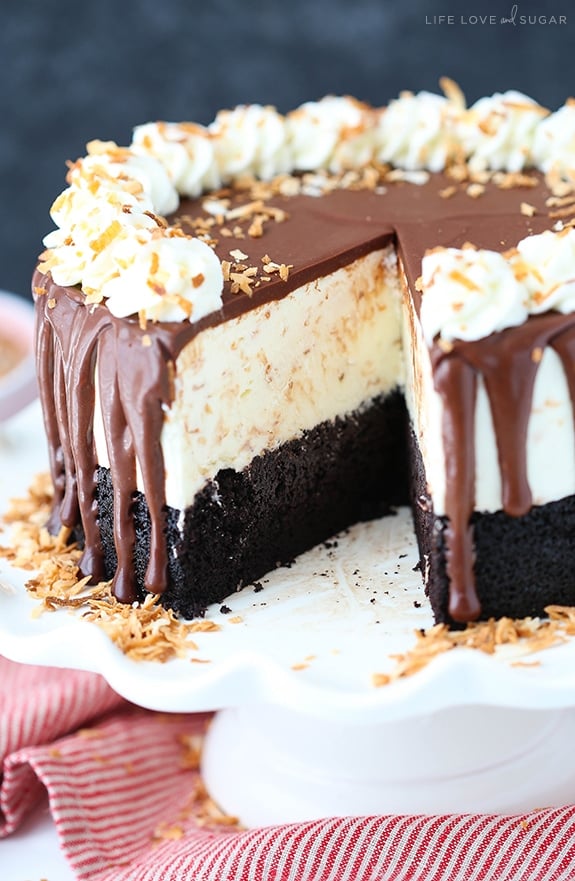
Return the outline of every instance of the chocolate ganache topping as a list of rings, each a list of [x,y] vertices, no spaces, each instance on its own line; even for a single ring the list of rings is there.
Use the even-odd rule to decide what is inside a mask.
[[[33,280],[37,311],[37,365],[55,494],[50,530],[82,528],[85,544],[80,569],[97,580],[105,577],[96,498],[97,457],[94,438],[94,420],[100,399],[114,494],[114,529],[118,563],[113,583],[114,595],[127,603],[138,598],[133,564],[135,536],[131,510],[139,470],[151,520],[151,550],[144,588],[160,595],[167,587],[167,552],[164,536],[165,511],[164,468],[160,438],[165,410],[173,400],[173,381],[179,352],[195,335],[288,293],[306,282],[330,272],[387,243],[394,241],[417,312],[421,303],[417,283],[425,250],[438,246],[460,247],[466,242],[503,252],[524,237],[551,228],[554,222],[545,203],[550,194],[540,173],[530,172],[515,187],[486,182],[478,199],[443,173],[430,174],[426,183],[416,184],[401,180],[366,189],[339,188],[321,195],[272,195],[265,207],[279,213],[282,222],[266,223],[263,234],[246,235],[247,221],[238,220],[224,237],[213,230],[215,252],[224,262],[238,248],[250,266],[261,266],[269,254],[290,272],[274,273],[244,291],[226,277],[222,307],[196,322],[141,322],[136,318],[115,318],[104,304],[86,305],[80,288],[57,285],[48,273],[37,271]],[[502,480],[504,511],[516,517],[528,512],[532,502],[526,475],[526,434],[539,355],[550,345],[561,359],[575,406],[575,317],[554,312],[531,317],[522,325],[473,342],[456,341],[448,350],[434,342],[431,348],[434,382],[445,407],[443,431],[447,474],[446,519],[447,562],[450,585],[449,613],[456,622],[476,619],[481,612],[473,577],[473,538],[469,519],[474,508],[475,455],[474,442],[475,401],[478,378],[482,378],[490,401]],[[169,222],[194,235],[210,218],[202,199],[183,199]],[[232,185],[223,194],[231,207],[246,205],[251,194]],[[527,199],[532,211],[521,210]]]

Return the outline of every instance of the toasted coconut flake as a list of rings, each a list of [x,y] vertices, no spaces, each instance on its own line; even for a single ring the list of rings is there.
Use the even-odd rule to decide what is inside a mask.
[[[241,272],[230,272],[231,292],[234,294],[242,292],[249,296],[253,294],[252,287],[255,281],[255,275],[257,271],[255,267],[252,268],[248,268]],[[255,273],[252,269],[256,270]]]
[[[523,187],[532,188],[538,186],[538,179],[534,175],[522,172],[495,172],[492,178],[494,183],[501,189],[511,189]]]
[[[204,211],[215,217],[225,217],[230,205],[230,199],[207,198],[202,203],[202,207]]]
[[[173,611],[162,607],[157,596],[149,594],[144,601],[130,606],[118,602],[112,595],[110,581],[90,586],[90,576],[80,577],[78,567],[81,551],[75,543],[69,543],[71,532],[68,528],[62,528],[57,536],[51,535],[44,526],[50,512],[53,493],[51,479],[46,473],[36,477],[24,498],[14,499],[3,520],[11,529],[11,546],[0,550],[0,555],[16,566],[35,572],[25,585],[29,594],[40,601],[36,614],[65,608],[98,625],[126,655],[135,660],[149,660],[163,662],[175,657],[183,657],[198,649],[190,635],[195,631],[209,632],[220,628],[212,622],[201,620],[188,623],[178,620]]]
[[[466,192],[471,198],[476,199],[483,195],[485,191],[485,185],[481,183],[472,183],[467,186]]]
[[[466,107],[466,101],[465,96],[459,85],[449,77],[444,76],[439,79],[439,84],[446,98],[447,98],[460,109],[464,110]]]
[[[196,817],[196,821],[199,826],[208,827],[213,826],[217,827],[219,826],[240,828],[240,822],[237,816],[226,814],[212,798],[208,796],[201,802],[201,810]]]
[[[122,227],[118,220],[113,220],[108,226],[99,236],[90,242],[90,247],[97,253],[99,253],[107,247],[122,231]]]
[[[457,270],[452,270],[449,274],[450,278],[464,287],[471,291],[477,291],[481,289],[476,285],[470,277]],[[454,304],[454,308],[461,308],[463,304]]]
[[[430,175],[426,170],[416,170],[412,171],[396,168],[395,168],[386,173],[385,180],[391,182],[404,182],[416,185],[424,185],[429,181]]]
[[[237,817],[225,813],[207,792],[205,784],[195,768],[183,770],[191,770],[194,776],[190,796],[187,802],[178,813],[178,820],[185,823],[189,821],[196,826],[218,829],[225,827],[238,832],[242,827]],[[166,824],[167,829],[171,824]],[[184,748],[186,748],[184,739]]]
[[[516,654],[523,657],[563,643],[569,635],[575,635],[575,608],[550,606],[545,610],[550,620],[534,618],[512,619],[506,617],[468,624],[464,630],[450,631],[445,624],[436,625],[428,630],[415,632],[416,642],[412,649],[405,653],[395,656],[395,668],[389,673],[373,673],[372,684],[376,687],[382,687],[402,678],[411,676],[426,666],[437,656],[460,647],[474,649],[494,656],[502,646],[513,646]]]
[[[264,210],[264,203],[262,199],[256,199],[256,200],[240,205],[226,213],[226,219],[231,220],[243,219],[248,218]]]
[[[520,210],[521,214],[528,217],[532,217],[536,214],[536,210],[535,206],[534,206],[529,203],[525,202],[521,202],[520,206]]]
[[[545,178],[546,184],[556,198],[564,198],[574,193],[574,184],[573,180],[566,180],[561,173],[556,169],[552,169],[547,173]]]
[[[182,753],[180,763],[182,768],[188,770],[200,770],[203,742],[203,736],[196,734],[192,735],[184,734],[180,734],[178,740],[182,748]]]
[[[546,615],[547,614],[551,622],[555,622],[560,625],[563,630],[569,635],[575,635],[575,608],[556,605],[550,605],[545,608]]]
[[[371,679],[373,686],[378,688],[387,685],[392,681],[392,677],[390,675],[382,673],[373,673]]]
[[[220,630],[221,626],[217,622],[207,619],[201,618],[203,619],[196,619],[188,624],[188,628],[191,633],[198,632],[215,632]]]
[[[564,218],[570,217],[571,215],[575,214],[575,204],[569,205],[549,211],[549,217],[553,219]]]
[[[261,214],[255,216],[248,228],[248,233],[249,237],[258,238],[264,235],[264,226],[265,216]]]
[[[230,255],[232,256],[235,261],[242,261],[248,259],[248,255],[244,253],[238,248],[230,251]]]
[[[170,825],[161,821],[155,829],[152,837],[153,841],[180,840],[185,834],[183,826],[176,824]]]
[[[99,290],[88,288],[86,285],[83,289],[85,296],[85,300],[86,304],[91,305],[96,305],[102,302],[104,298],[102,294]]]
[[[462,161],[448,165],[445,171],[446,176],[457,183],[462,183],[469,179],[470,172],[466,163]]]
[[[555,196],[551,196],[547,198],[545,203],[547,207],[563,207],[571,204],[575,202],[575,194],[571,194],[561,197]]]

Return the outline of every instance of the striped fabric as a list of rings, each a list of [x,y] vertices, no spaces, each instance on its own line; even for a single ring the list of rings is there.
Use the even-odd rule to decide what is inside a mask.
[[[575,807],[541,810],[521,817],[475,816],[329,818],[312,822],[244,831],[220,824],[217,813],[206,813],[206,802],[194,757],[209,718],[204,715],[164,715],[133,707],[113,693],[100,677],[85,673],[21,666],[0,658],[0,745],[3,772],[0,793],[0,837],[15,830],[45,789],[63,849],[78,878],[93,881],[299,881],[536,881],[568,881],[575,878]]]

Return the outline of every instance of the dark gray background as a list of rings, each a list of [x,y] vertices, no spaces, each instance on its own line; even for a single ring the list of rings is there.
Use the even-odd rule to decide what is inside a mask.
[[[248,102],[274,103],[282,112],[325,94],[351,94],[375,104],[383,104],[403,89],[438,91],[438,78],[445,74],[459,81],[470,103],[482,95],[517,87],[553,109],[575,90],[575,8],[569,0],[526,0],[517,4],[518,15],[567,15],[567,25],[501,24],[499,19],[511,16],[511,0],[456,2],[452,0],[267,0],[206,0],[202,4],[194,0],[0,0],[0,207],[0,287],[28,296],[30,277],[43,235],[53,227],[48,214],[51,202],[64,186],[65,160],[85,154],[85,142],[95,137],[128,144],[134,124],[156,119],[210,122],[219,108]],[[460,16],[496,14],[497,25],[461,24]],[[441,14],[455,14],[456,24],[426,24]]]

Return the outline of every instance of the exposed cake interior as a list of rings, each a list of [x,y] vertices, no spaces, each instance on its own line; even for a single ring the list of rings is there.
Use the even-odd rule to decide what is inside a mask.
[[[293,291],[289,296],[244,313],[192,338],[175,358],[172,400],[166,410],[161,435],[165,475],[165,503],[175,508],[186,509],[206,483],[227,467],[241,472],[256,457],[275,450],[319,425],[361,410],[400,387],[402,374],[398,285],[394,251],[390,245],[383,251],[379,249]],[[99,465],[109,466],[101,406],[96,406],[96,448]],[[144,489],[140,474],[138,489]]]
[[[453,163],[444,171],[407,172],[355,159],[357,172],[318,176],[280,175],[268,183],[238,180],[211,194],[164,204],[169,226],[147,213],[142,234],[113,219],[94,240],[81,223],[71,224],[68,239],[56,238],[34,281],[38,307],[38,364],[56,494],[52,527],[81,528],[85,544],[83,570],[114,580],[115,594],[128,602],[151,589],[184,614],[193,614],[354,521],[379,515],[407,499],[406,437],[412,434],[412,492],[426,584],[437,620],[463,622],[487,615],[542,612],[545,603],[575,601],[561,529],[533,568],[519,559],[535,536],[568,511],[575,484],[574,397],[575,319],[562,305],[540,314],[537,297],[569,283],[548,256],[535,294],[528,292],[529,273],[539,272],[521,251],[521,242],[555,226],[558,211],[573,206],[541,172],[472,171],[470,165]],[[428,338],[422,308],[440,285],[432,274],[421,294],[422,260],[437,247],[455,312],[466,311],[465,294],[479,290],[474,273],[481,271],[501,313],[503,280],[517,301],[516,312],[482,335],[448,338],[439,327]],[[187,301],[180,293],[184,244],[200,236],[187,277],[205,299]],[[452,149],[448,126],[430,137],[438,151]],[[215,253],[221,263],[224,285],[221,300],[214,298]],[[530,103],[523,108],[533,133],[543,113]],[[132,315],[142,285],[152,312]],[[84,205],[84,167],[80,165],[78,189],[69,198]],[[69,207],[65,199],[55,210],[65,232]],[[138,209],[131,204],[120,209],[136,224]],[[137,143],[153,153],[155,132]],[[563,264],[570,244],[566,237],[558,246]],[[113,154],[112,163],[135,162],[134,157]],[[109,245],[119,241],[117,257],[109,258]],[[83,272],[83,293],[73,284]],[[279,147],[274,162],[286,161]]]

